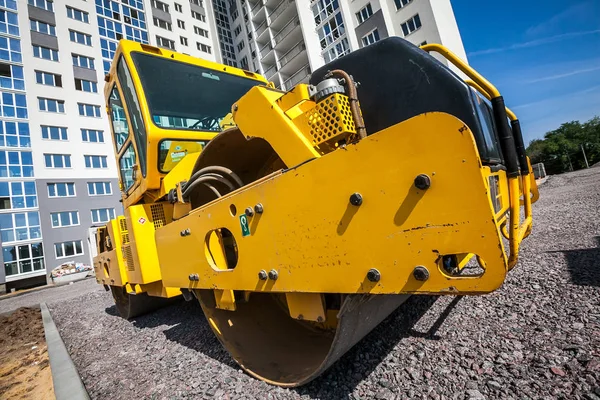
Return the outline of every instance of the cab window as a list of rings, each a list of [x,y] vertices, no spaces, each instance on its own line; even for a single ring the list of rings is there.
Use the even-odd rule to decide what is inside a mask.
[[[499,142],[492,112],[491,106],[487,100],[483,98],[480,94],[471,89],[470,90],[473,100],[483,135],[483,145],[486,149],[480,149],[480,153],[486,154],[488,161],[500,163],[502,162],[502,158],[499,146]]]
[[[117,88],[115,84],[111,92],[109,102],[111,113],[111,119],[113,128],[114,140],[116,147],[117,153],[120,151],[126,140],[129,132],[128,125],[121,99]]]
[[[158,166],[160,172],[165,173],[169,172],[176,164],[188,154],[200,152],[209,141],[172,140],[162,140],[159,145]]]
[[[129,118],[138,153],[139,165],[143,177],[146,177],[147,141],[144,123],[142,118],[141,109],[134,84],[130,72],[124,59],[121,57],[117,66],[117,75],[127,108]]]
[[[134,170],[134,166],[136,163],[136,157],[132,142],[131,141],[122,155],[119,160],[119,165],[121,178],[124,192],[131,188],[135,182]]]
[[[144,92],[147,103],[154,125],[162,129],[195,130],[214,132],[219,132],[223,130],[222,122],[231,111],[231,106],[253,87],[266,84],[260,81],[174,60],[137,52],[132,52],[131,57],[136,67]]]

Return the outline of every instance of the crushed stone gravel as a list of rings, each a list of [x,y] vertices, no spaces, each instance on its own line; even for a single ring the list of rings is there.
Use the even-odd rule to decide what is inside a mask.
[[[534,206],[534,226],[532,235],[523,242],[519,264],[499,290],[485,296],[413,296],[323,375],[308,385],[297,389],[286,389],[270,386],[243,373],[213,335],[197,302],[180,303],[128,322],[118,318],[110,293],[95,291],[72,300],[50,304],[51,312],[91,397],[97,399],[134,398],[164,399],[183,398],[254,399],[318,398],[323,399],[575,399],[600,400],[600,167],[552,177],[540,188],[541,198]]]

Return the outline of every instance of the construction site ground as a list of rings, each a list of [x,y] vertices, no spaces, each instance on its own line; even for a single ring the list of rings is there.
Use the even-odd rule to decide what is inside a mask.
[[[0,301],[0,312],[45,300],[91,397],[97,399],[144,398],[155,399],[204,398],[237,399],[281,399],[296,398],[345,399],[575,399],[600,400],[600,167],[548,178],[540,189],[541,198],[534,206],[534,226],[532,235],[523,242],[519,264],[499,290],[485,296],[413,296],[323,375],[308,385],[297,389],[284,389],[268,385],[243,373],[216,339],[196,302],[183,302],[128,321],[118,318],[111,295],[90,279],[67,287],[43,291]],[[51,293],[59,290],[72,290],[68,292],[58,296]]]
[[[29,400],[47,400],[54,399],[53,385],[46,344],[41,314],[39,307],[21,308],[14,311],[0,315],[0,399]]]

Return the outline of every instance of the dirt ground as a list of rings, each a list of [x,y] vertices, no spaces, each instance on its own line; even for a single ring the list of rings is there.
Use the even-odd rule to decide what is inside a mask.
[[[38,400],[55,399],[52,379],[44,333],[44,329],[41,314],[39,308],[20,308],[11,313],[0,316],[0,367],[0,399],[33,399]]]

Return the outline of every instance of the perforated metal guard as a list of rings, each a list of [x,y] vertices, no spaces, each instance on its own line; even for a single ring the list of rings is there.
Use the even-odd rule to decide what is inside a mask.
[[[126,218],[122,217],[119,217],[119,225],[122,245],[122,249],[125,263],[129,271],[134,271],[135,269],[130,243],[128,228]]]
[[[356,129],[350,107],[348,97],[341,94],[333,94],[320,102],[312,109],[298,117],[297,124],[314,146],[317,147],[327,142],[340,140],[346,136],[356,133]]]
[[[150,208],[151,210],[151,216],[154,227],[156,229],[166,225],[167,221],[166,220],[163,204],[152,204]]]

